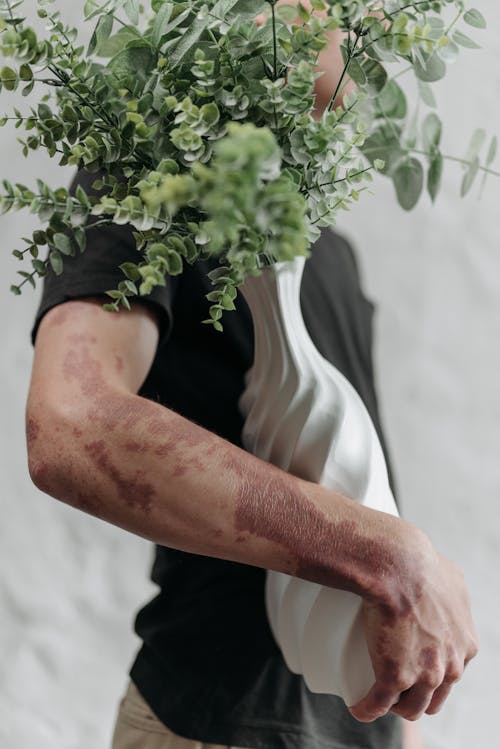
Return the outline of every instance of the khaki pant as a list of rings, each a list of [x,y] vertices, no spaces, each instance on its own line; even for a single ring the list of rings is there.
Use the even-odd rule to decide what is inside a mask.
[[[126,692],[120,703],[119,710],[115,726],[112,744],[112,749],[236,749],[233,747],[224,747],[220,745],[208,744],[180,737],[170,731],[153,713],[130,679]]]

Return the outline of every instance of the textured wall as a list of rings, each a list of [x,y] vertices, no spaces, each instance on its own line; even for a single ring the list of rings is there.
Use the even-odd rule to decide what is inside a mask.
[[[500,258],[495,233],[500,183],[492,179],[480,203],[474,195],[461,202],[457,192],[461,169],[452,164],[446,168],[444,191],[433,209],[426,198],[411,215],[398,209],[390,186],[381,179],[376,184],[376,197],[367,197],[338,227],[355,241],[360,255],[367,292],[378,303],[376,360],[382,409],[406,516],[428,532],[438,547],[462,565],[470,585],[482,648],[440,715],[422,720],[429,749],[465,749],[490,746],[496,731],[497,674],[500,670],[499,597],[495,576],[500,560],[500,534],[495,516],[500,480],[496,453],[500,399],[498,387],[500,307]],[[0,311],[2,321],[0,470],[0,600],[2,623],[0,630],[0,744],[11,749],[107,749],[114,713],[137,642],[130,629],[134,611],[155,589],[146,581],[152,549],[147,542],[82,514],[43,495],[32,486],[27,475],[23,428],[23,413],[32,355],[28,337],[37,297],[29,291],[19,300],[7,294],[17,266],[8,253],[33,226],[29,215],[1,218]],[[476,125],[499,130],[500,50],[500,24],[494,0],[482,0],[479,7],[489,16],[490,30],[478,34],[484,50],[464,54],[440,89],[447,154],[463,155],[468,135]],[[0,133],[1,175],[30,184],[32,175],[42,173],[54,184],[68,179],[37,154],[27,162],[18,156],[14,130]]]

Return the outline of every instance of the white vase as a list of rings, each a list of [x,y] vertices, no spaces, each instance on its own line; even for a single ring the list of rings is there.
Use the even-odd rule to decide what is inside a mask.
[[[371,508],[398,516],[396,504],[390,487],[385,459],[374,425],[361,398],[343,374],[320,354],[310,337],[303,319],[300,304],[300,289],[305,259],[301,256],[290,262],[278,263],[264,268],[261,276],[247,278],[241,288],[252,314],[254,329],[254,361],[245,378],[246,386],[238,405],[245,419],[241,441],[247,451],[301,478],[327,486]],[[375,681],[364,633],[361,614],[361,598],[352,593],[330,588],[268,570],[266,584],[266,608],[272,632],[291,671],[302,675],[310,691],[340,695],[348,705],[355,704],[367,693]]]

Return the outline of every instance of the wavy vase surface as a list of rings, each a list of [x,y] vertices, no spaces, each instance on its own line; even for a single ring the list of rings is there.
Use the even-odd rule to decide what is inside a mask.
[[[396,515],[398,511],[390,487],[385,459],[374,425],[361,398],[344,375],[320,354],[309,335],[303,319],[300,304],[300,290],[305,258],[299,257],[293,261],[278,263],[264,268],[261,276],[247,278],[241,289],[253,317],[255,350],[253,365],[246,374],[244,391],[238,404],[245,420],[241,441],[247,451],[301,478],[327,486],[369,507]],[[363,630],[361,611],[361,598],[351,593],[326,587],[269,570],[266,582],[266,608],[273,634],[291,671],[302,674],[310,691],[340,695],[349,706],[362,698],[374,683],[374,675]]]

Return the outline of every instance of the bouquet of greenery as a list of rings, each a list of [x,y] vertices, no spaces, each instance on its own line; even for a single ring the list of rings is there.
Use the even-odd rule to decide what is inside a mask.
[[[458,26],[485,27],[481,12],[466,8],[461,0],[315,0],[292,7],[269,0],[152,0],[146,9],[138,0],[86,0],[82,13],[95,27],[88,49],[79,44],[76,30],[66,25],[50,0],[37,0],[39,17],[46,20],[47,35],[41,39],[22,14],[23,0],[0,0],[0,50],[10,63],[0,70],[0,90],[13,91],[21,87],[23,96],[36,100],[27,112],[15,111],[1,120],[27,132],[20,142],[25,155],[42,147],[61,164],[96,172],[95,193],[88,195],[80,186],[73,195],[65,188],[53,189],[39,179],[36,189],[3,181],[0,203],[3,212],[27,208],[43,223],[14,255],[31,263],[13,293],[47,273],[49,265],[57,275],[63,271],[64,257],[85,250],[87,227],[112,223],[132,225],[138,249],[138,262],[121,265],[125,280],[110,292],[109,310],[129,305],[129,297],[148,294],[169,275],[181,274],[184,264],[216,255],[221,265],[210,274],[214,289],[210,293],[208,322],[220,331],[223,311],[233,309],[238,285],[266,264],[308,254],[310,243],[367,189],[375,168],[392,179],[402,208],[413,208],[425,186],[434,200],[442,175],[441,128],[431,84],[441,78],[461,47],[479,46]],[[313,117],[318,55],[326,44],[329,30],[341,31],[344,67],[329,104],[320,117]],[[476,130],[463,163],[462,195],[468,191],[480,170],[486,177],[496,153],[496,137],[491,140],[483,163],[478,156],[485,142],[485,131]],[[421,106],[411,113],[398,79],[408,71],[416,75]],[[337,105],[348,79],[357,87]],[[266,23],[256,24],[256,15],[266,12]],[[45,244],[49,247],[44,260],[38,255]]]

